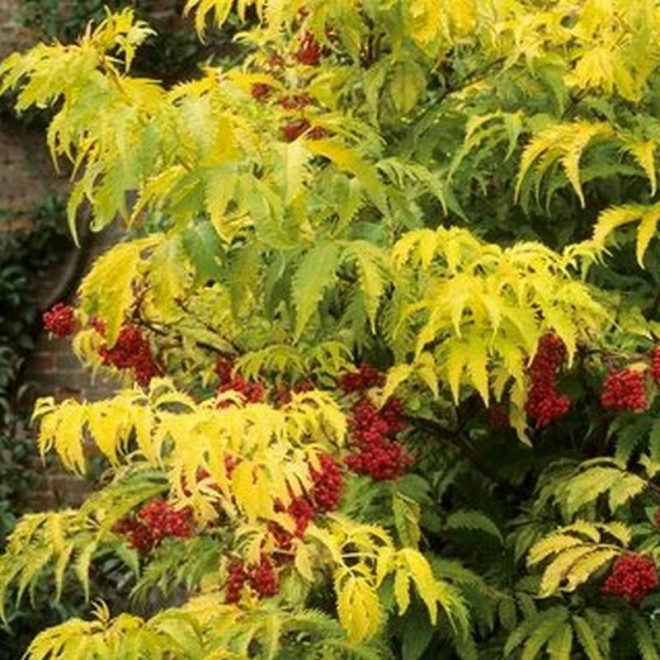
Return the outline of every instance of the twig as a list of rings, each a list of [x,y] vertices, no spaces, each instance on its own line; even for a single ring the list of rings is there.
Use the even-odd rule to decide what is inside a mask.
[[[461,430],[452,431],[445,428],[435,420],[423,417],[408,416],[407,420],[410,424],[419,428],[424,428],[432,432],[434,436],[450,443],[464,455],[487,477],[496,484],[506,490],[514,494],[518,495],[519,491],[516,487],[501,477],[498,472],[496,466],[479,453],[474,448],[465,437]]]

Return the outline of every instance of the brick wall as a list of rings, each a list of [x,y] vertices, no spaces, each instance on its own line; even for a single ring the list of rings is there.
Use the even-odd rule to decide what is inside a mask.
[[[73,352],[70,341],[66,339],[51,338],[43,331],[37,339],[35,349],[26,366],[24,380],[30,384],[32,396],[52,396],[59,401],[69,398],[92,401],[111,396],[120,385],[118,381],[101,374],[94,375],[88,370],[83,368]],[[39,477],[34,496],[34,507],[38,509],[76,505],[91,487],[87,482],[66,472],[59,466],[52,466],[47,469],[40,465],[38,469]],[[85,257],[88,270],[96,258],[113,244],[117,238],[117,232],[111,229],[95,236]],[[47,289],[42,295],[49,297]],[[89,455],[94,455],[94,451],[90,448]]]
[[[67,179],[56,174],[46,147],[44,131],[33,131],[14,122],[0,123],[0,242],[3,233],[30,229],[32,222],[29,214],[49,192],[66,192]],[[43,333],[38,337],[35,349],[26,366],[24,381],[30,384],[34,396],[53,396],[59,400],[70,397],[93,400],[108,396],[117,388],[117,383],[101,376],[93,378],[89,372],[83,369],[73,353],[69,341],[52,339]],[[90,487],[83,480],[73,477],[57,467],[45,468],[39,464],[38,469],[39,476],[34,495],[33,504],[35,509],[76,504]],[[19,0],[0,0],[0,60],[14,50],[24,50],[34,43],[34,36],[19,25],[18,14]],[[96,257],[116,240],[116,235],[111,231],[95,236],[85,258],[88,268]],[[66,266],[54,269],[48,280],[53,289],[46,286],[40,291],[43,303],[57,286],[66,270]]]
[[[29,228],[31,223],[28,213],[48,192],[62,191],[66,184],[66,179],[56,176],[47,151],[45,133],[32,131],[14,122],[0,121],[0,231],[5,232]],[[14,50],[26,50],[36,41],[34,35],[20,25],[18,18],[18,11],[20,0],[0,0],[0,61]]]

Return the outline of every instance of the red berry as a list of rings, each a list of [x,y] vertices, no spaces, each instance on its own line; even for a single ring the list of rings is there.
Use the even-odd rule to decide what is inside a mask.
[[[660,384],[660,346],[654,348],[651,352],[651,363],[650,372],[656,384]]]
[[[115,527],[116,532],[122,534],[129,534],[129,545],[143,553],[147,553],[159,545],[167,537],[188,538],[193,535],[195,522],[192,510],[188,507],[179,510],[175,509],[166,501],[160,498],[156,498],[141,508],[135,516],[129,516],[119,521]]]
[[[345,394],[356,392],[360,392],[373,387],[380,387],[384,386],[386,378],[384,374],[371,365],[365,364],[360,364],[355,372],[349,372],[342,375],[339,379],[339,386]]]
[[[645,389],[644,376],[643,372],[626,368],[609,374],[604,382],[601,397],[601,403],[604,409],[620,412],[625,411],[642,411],[649,407]]]
[[[243,376],[237,374],[228,381],[220,385],[217,390],[218,394],[229,391],[234,391],[242,394],[247,403],[258,403],[263,401],[265,397],[265,386],[262,382],[252,383],[248,382]],[[221,402],[218,407],[225,407],[230,404],[226,402]]]
[[[369,399],[363,398],[354,405],[349,423],[351,434],[350,441],[355,450],[345,459],[346,466],[356,473],[369,475],[375,480],[392,480],[397,478],[411,466],[414,460],[401,443],[391,437],[405,428],[403,404],[397,399],[393,399],[379,412]],[[343,385],[351,391],[356,388],[361,389],[364,383],[351,380]]]
[[[546,334],[540,339],[536,354],[529,367],[528,371],[531,381],[531,385],[525,408],[528,415],[536,420],[537,429],[545,426],[568,413],[572,404],[568,396],[558,394],[556,382],[556,373],[565,359],[566,355],[566,348],[561,338],[552,334]]]
[[[310,33],[305,33],[301,43],[300,47],[294,56],[297,61],[302,64],[315,67],[320,64],[322,53],[322,48],[314,36]]]
[[[284,386],[280,387],[274,394],[274,402],[277,407],[282,407],[292,402],[292,393],[297,393],[308,392],[316,389],[316,386],[311,379],[305,379],[292,387]]]
[[[225,602],[228,604],[233,604],[240,601],[242,591],[247,579],[244,563],[242,560],[237,560],[230,565],[228,578],[225,584]]]
[[[331,455],[327,454],[323,454],[319,456],[320,468],[319,472],[313,469],[310,470],[314,485],[313,484],[312,497],[316,510],[321,513],[325,513],[334,510],[338,505],[341,495],[343,484],[343,477],[339,466]]]
[[[300,119],[291,121],[282,127],[283,138],[288,142],[292,142],[299,138],[303,134],[311,128],[309,121],[305,119]]]
[[[232,374],[235,366],[235,359],[232,357],[219,357],[216,362],[215,370],[220,380],[220,384],[224,384],[230,382],[232,378]]]
[[[120,370],[132,370],[135,381],[142,386],[147,386],[153,377],[162,375],[162,371],[153,358],[149,342],[142,334],[139,328],[126,323],[120,331],[114,346],[110,349],[105,343],[100,347],[99,354],[104,364],[111,365]]]
[[[74,332],[76,323],[74,308],[62,302],[56,304],[43,314],[43,324],[45,329],[49,332],[58,337],[65,337],[70,335]]]
[[[639,555],[631,554],[617,559],[610,574],[605,581],[602,588],[603,594],[621,597],[629,601],[632,606],[638,607],[647,594],[658,586],[658,576],[654,562],[650,558]]]
[[[262,556],[259,564],[255,566],[250,566],[247,571],[247,579],[250,587],[256,591],[259,599],[275,596],[279,590],[279,580],[278,575],[270,559],[263,555]]]
[[[247,565],[241,560],[236,560],[230,565],[229,572],[225,586],[225,602],[231,604],[239,602],[244,588],[246,584],[255,591],[259,599],[275,596],[279,590],[279,577],[270,559],[266,556],[262,555],[258,564]]]
[[[300,110],[312,104],[314,99],[307,94],[291,94],[283,96],[278,100],[278,104],[283,108],[287,110]]]
[[[90,322],[90,326],[95,330],[102,336],[105,336],[106,330],[105,322],[101,319],[97,317],[93,317]]]
[[[278,53],[274,53],[269,56],[268,60],[268,64],[270,67],[277,68],[284,66],[285,62],[284,58]]]
[[[272,93],[273,89],[270,85],[263,83],[257,83],[252,86],[251,94],[254,98],[259,101],[264,102],[268,100]]]

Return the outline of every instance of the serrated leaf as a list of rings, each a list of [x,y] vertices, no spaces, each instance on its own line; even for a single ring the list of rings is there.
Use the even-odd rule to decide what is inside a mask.
[[[295,337],[299,339],[326,290],[333,284],[336,278],[336,270],[340,261],[340,251],[338,245],[331,243],[320,243],[305,254],[293,278],[292,295],[296,311]]]
[[[574,630],[579,641],[586,655],[589,660],[604,660],[598,644],[597,638],[593,630],[586,621],[586,620],[578,615],[573,615],[572,620]]]
[[[447,519],[445,526],[448,529],[479,531],[483,532],[498,539],[502,543],[504,542],[502,534],[496,524],[486,515],[480,511],[472,510],[463,510],[451,514]]]

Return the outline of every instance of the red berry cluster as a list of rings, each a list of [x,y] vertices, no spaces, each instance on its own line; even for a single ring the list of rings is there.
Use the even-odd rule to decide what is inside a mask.
[[[656,384],[660,384],[660,346],[654,348],[651,352],[651,361],[650,372]]]
[[[58,337],[66,337],[70,335],[74,332],[76,323],[74,308],[62,302],[56,304],[43,314],[43,323],[45,330]]]
[[[153,358],[149,342],[142,334],[139,328],[130,324],[125,324],[121,329],[115,343],[111,348],[104,344],[99,348],[99,354],[104,365],[111,365],[120,370],[131,370],[135,381],[142,386],[147,386],[153,377],[162,375],[162,371]]]
[[[286,553],[290,553],[293,546],[293,537],[302,538],[308,526],[319,513],[326,513],[336,508],[340,500],[343,484],[343,477],[339,466],[332,456],[322,453],[319,457],[320,470],[310,469],[313,485],[310,493],[306,496],[300,496],[293,498],[286,509],[281,503],[276,507],[276,511],[285,511],[293,518],[295,525],[295,533],[290,532],[274,522],[269,523],[269,529],[275,540],[278,550],[285,554],[283,561],[287,559]]]
[[[312,468],[310,470],[313,482],[312,497],[316,511],[323,513],[333,510],[337,507],[340,499],[343,485],[343,477],[339,466],[333,457],[329,454],[321,454],[319,457],[320,468],[318,471]]]
[[[556,380],[556,374],[566,357],[566,348],[562,339],[553,334],[546,334],[540,340],[536,354],[529,367],[528,371],[531,381],[531,385],[525,407],[527,414],[535,420],[537,428],[543,427],[568,413],[571,407],[571,401],[567,396],[558,394]]]
[[[279,589],[279,580],[277,572],[273,564],[267,556],[262,555],[258,564],[247,565],[241,560],[236,560],[230,565],[228,578],[225,587],[225,602],[231,604],[239,602],[246,583],[256,594],[259,599],[275,596]]]
[[[644,372],[626,368],[609,374],[604,382],[601,397],[601,404],[605,409],[617,411],[641,411],[649,407],[645,389]]]
[[[292,142],[299,138],[301,135],[306,134],[309,139],[321,139],[327,134],[323,127],[317,126],[313,128],[309,121],[305,118],[299,118],[290,121],[282,127],[282,135],[284,140],[288,142]]]
[[[307,32],[304,35],[299,48],[293,57],[300,63],[309,66],[315,67],[319,65],[322,55],[322,49],[319,43],[311,33]]]
[[[114,530],[120,534],[129,534],[129,546],[143,553],[148,553],[167,537],[188,538],[194,534],[194,517],[190,508],[175,510],[165,499],[157,498],[141,508],[136,515],[127,517],[118,522]]]
[[[295,536],[299,538],[303,537],[308,525],[312,522],[316,515],[317,511],[312,503],[303,495],[292,500],[287,508],[287,513],[294,519],[296,527]]]
[[[287,142],[292,142],[304,135],[310,139],[322,139],[326,134],[326,130],[321,126],[314,126],[310,120],[305,108],[317,105],[313,98],[302,91],[290,91],[278,94],[273,86],[266,83],[254,83],[251,89],[252,97],[262,103],[272,102],[277,104],[292,114],[280,128],[282,139]],[[322,48],[314,36],[309,33],[305,33],[296,52],[290,57],[286,57],[279,53],[272,54],[268,59],[269,74],[285,83],[288,81],[287,66],[292,61],[310,66],[317,66],[322,56]]]
[[[301,94],[289,94],[281,97],[277,102],[281,107],[287,110],[301,110],[308,106],[312,105],[314,101],[308,94],[303,93]]]
[[[374,367],[367,364],[360,364],[355,372],[349,372],[342,375],[339,379],[339,386],[344,393],[348,394],[356,392],[362,392],[373,387],[384,387],[386,379],[385,375]]]
[[[251,383],[239,374],[234,374],[234,361],[230,358],[220,358],[216,364],[216,371],[220,380],[220,384],[217,389],[217,393],[219,394],[229,391],[235,391],[243,395],[243,396],[248,403],[254,403],[263,402],[265,395],[265,386],[262,382]],[[224,403],[220,406],[228,405]]]
[[[326,513],[336,508],[339,502],[343,485],[343,477],[339,466],[331,455],[322,453],[319,457],[320,470],[310,468],[313,484],[311,491],[306,495],[293,498],[286,509],[281,502],[276,503],[276,511],[281,512],[285,511],[293,520],[295,524],[295,531],[291,532],[272,520],[268,527],[277,548],[279,562],[284,564],[292,560],[293,538],[302,538],[310,524],[319,513]]]
[[[351,429],[351,443],[354,448],[353,453],[346,457],[345,462],[349,469],[359,474],[367,474],[376,480],[389,480],[396,479],[410,467],[414,460],[401,443],[389,437],[405,428],[403,403],[397,399],[391,399],[380,412],[367,398],[362,398],[353,407],[349,425]]]
[[[236,560],[230,565],[228,577],[225,586],[225,602],[228,604],[233,604],[239,602],[247,577],[243,560]]]
[[[272,536],[277,547],[278,552],[278,556],[280,563],[286,563],[292,560],[291,554],[293,547],[293,539],[303,537],[307,528],[316,515],[316,510],[309,500],[305,497],[297,497],[292,500],[286,510],[287,514],[293,518],[295,525],[295,532],[290,532],[274,521],[269,522],[268,529]],[[283,504],[275,510],[284,511]]]
[[[631,554],[618,559],[614,565],[612,571],[603,584],[602,590],[604,594],[616,596],[627,599],[633,607],[638,607],[647,594],[658,586],[658,575],[654,562],[649,558],[638,555]]]
[[[256,83],[252,86],[251,93],[253,98],[261,102],[266,102],[270,97],[273,91],[273,87],[265,83]]]
[[[291,403],[293,393],[309,392],[317,388],[315,384],[311,379],[306,379],[291,387],[284,386],[279,388],[274,395],[274,404],[278,407],[282,407]]]

